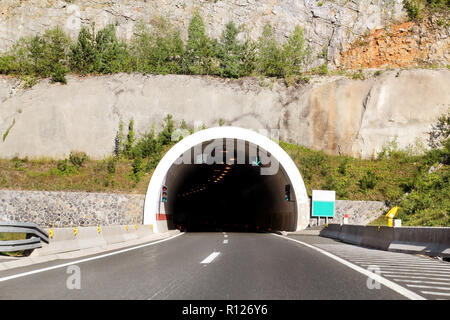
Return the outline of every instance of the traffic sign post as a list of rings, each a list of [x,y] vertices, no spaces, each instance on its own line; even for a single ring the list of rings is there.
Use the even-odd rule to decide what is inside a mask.
[[[335,191],[321,190],[312,190],[312,217],[317,217],[318,221],[318,225],[320,225],[320,217],[326,217],[326,223],[328,223],[328,218],[334,218],[335,210]]]

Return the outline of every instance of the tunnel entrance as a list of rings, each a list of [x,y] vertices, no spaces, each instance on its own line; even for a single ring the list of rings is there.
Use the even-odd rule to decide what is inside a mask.
[[[291,182],[282,168],[277,167],[269,174],[264,174],[262,169],[274,164],[274,159],[269,164],[270,153],[251,143],[236,139],[229,139],[225,141],[208,141],[196,146],[184,154],[184,159],[193,164],[174,164],[167,173],[165,186],[167,187],[168,196],[164,206],[169,229],[178,229],[186,231],[232,231],[255,232],[278,230],[295,230],[296,224],[296,217],[295,196],[290,193]],[[213,157],[214,161],[208,164],[208,157]]]
[[[155,169],[147,191],[144,210],[144,224],[152,224],[154,232],[164,232],[171,229],[179,229],[185,231],[232,231],[257,232],[281,230],[292,231],[305,229],[309,222],[309,201],[303,181],[295,164],[281,147],[269,138],[250,130],[232,127],[218,127],[199,131],[183,139],[169,150]]]

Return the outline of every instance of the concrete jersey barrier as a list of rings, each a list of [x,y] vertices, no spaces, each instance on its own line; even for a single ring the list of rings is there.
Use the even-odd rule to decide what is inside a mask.
[[[35,250],[32,255],[41,256],[55,254],[93,248],[104,248],[109,245],[121,243],[134,240],[144,240],[148,238],[150,239],[154,234],[150,225],[117,225],[115,226],[110,226],[100,227],[100,231],[97,227],[62,228],[51,229],[52,236],[48,245],[43,245],[41,249]],[[45,230],[49,232],[50,228]]]
[[[392,227],[386,227],[351,225],[344,225],[330,224],[320,232],[320,236],[336,239],[344,242],[388,251],[421,254],[432,256],[450,257],[450,228],[438,227],[402,227],[398,228]]]

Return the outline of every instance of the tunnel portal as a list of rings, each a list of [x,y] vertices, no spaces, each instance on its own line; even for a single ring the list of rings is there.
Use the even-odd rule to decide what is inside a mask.
[[[296,224],[296,217],[295,196],[290,194],[290,187],[291,183],[282,168],[276,168],[269,174],[263,174],[262,169],[269,166],[268,159],[271,155],[266,151],[251,143],[235,139],[225,141],[208,141],[191,149],[185,157],[192,164],[174,164],[167,173],[165,186],[167,187],[167,202],[164,202],[164,209],[168,223],[168,228],[189,231],[250,231],[295,230]],[[214,157],[214,163],[206,163],[208,155]],[[210,154],[204,151],[216,143]]]
[[[151,224],[155,232],[164,232],[171,229],[178,229],[191,232],[200,231],[230,231],[259,232],[280,230],[291,231],[304,229],[309,224],[309,202],[302,178],[294,162],[280,146],[270,139],[251,130],[232,127],[219,127],[199,131],[183,139],[170,149],[155,169],[147,191],[144,209],[144,224]]]

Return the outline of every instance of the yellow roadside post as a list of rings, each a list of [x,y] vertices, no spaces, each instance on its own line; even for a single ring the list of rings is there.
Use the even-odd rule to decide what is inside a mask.
[[[393,220],[397,214],[398,208],[399,207],[395,206],[386,214],[386,216],[388,219],[388,225],[389,227],[393,227]]]

